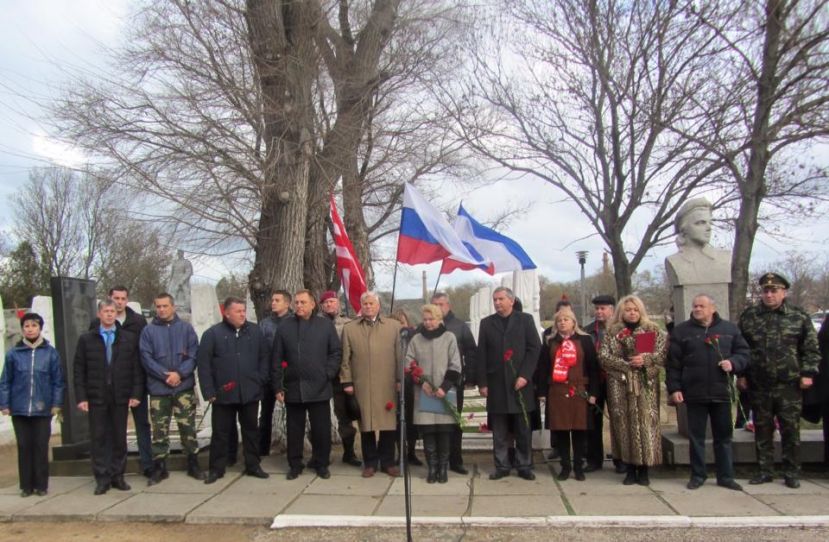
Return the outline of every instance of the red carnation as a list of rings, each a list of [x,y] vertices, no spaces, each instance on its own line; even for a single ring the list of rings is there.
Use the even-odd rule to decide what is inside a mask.
[[[504,361],[506,362],[510,362],[512,358],[514,353],[512,349],[507,349],[504,354]]]
[[[575,388],[571,386],[572,387],[569,387],[566,397],[571,398],[575,396],[576,392]]]
[[[487,423],[484,422],[479,425],[479,431],[483,433],[489,432],[490,430]]]
[[[236,382],[234,381],[229,381],[222,386],[222,390],[225,392],[229,392],[236,388]]]
[[[618,339],[621,340],[631,336],[631,330],[628,328],[624,328],[617,336]]]
[[[389,411],[393,410],[394,406],[393,402],[392,401],[388,401],[385,406],[385,408],[388,412]]]
[[[286,361],[282,361],[281,363],[281,367],[284,369],[286,369],[288,366],[288,362]]]

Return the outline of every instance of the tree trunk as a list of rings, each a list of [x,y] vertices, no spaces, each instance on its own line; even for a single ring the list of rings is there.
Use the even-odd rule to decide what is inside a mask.
[[[331,261],[326,234],[328,227],[330,185],[322,179],[322,175],[318,167],[313,167],[307,196],[308,208],[304,262],[304,275],[305,287],[318,294],[330,288],[331,275],[336,273],[335,267],[336,263]]]
[[[619,242],[609,245],[610,252],[613,262],[614,275],[617,295],[619,299],[632,293],[632,285],[630,265],[625,255],[623,245]]]
[[[260,316],[268,313],[270,292],[278,288],[295,291],[303,287],[303,274],[307,213],[307,194],[312,154],[312,139],[311,90],[316,71],[316,52],[311,38],[316,17],[311,1],[289,1],[247,0],[246,20],[251,48],[263,104],[263,131],[266,152],[263,168],[262,192],[263,204],[254,250],[255,258],[250,277],[250,290]]]
[[[779,80],[776,76],[780,59],[780,39],[783,26],[783,14],[786,8],[784,0],[767,0],[765,11],[765,33],[763,50],[762,67],[757,83],[757,99],[752,126],[752,133],[746,178],[738,183],[741,193],[741,205],[736,225],[735,242],[731,269],[730,306],[730,313],[733,319],[738,318],[744,307],[748,285],[749,269],[754,240],[757,232],[759,209],[766,192],[765,173],[770,159],[769,148],[769,129],[771,113],[775,100]]]

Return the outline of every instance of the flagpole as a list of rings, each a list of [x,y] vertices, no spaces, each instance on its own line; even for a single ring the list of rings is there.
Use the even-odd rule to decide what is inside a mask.
[[[438,286],[440,282],[440,280],[442,276],[442,266],[440,271],[439,269],[439,271],[438,275],[434,289],[432,295],[433,298],[437,292]]]

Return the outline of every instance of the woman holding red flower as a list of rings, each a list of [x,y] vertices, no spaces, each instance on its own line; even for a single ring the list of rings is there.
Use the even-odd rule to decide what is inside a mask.
[[[461,369],[460,354],[454,334],[447,331],[443,324],[443,312],[435,305],[429,304],[422,307],[422,329],[412,337],[406,352],[406,366],[415,386],[413,419],[423,440],[425,454],[428,470],[427,483],[446,483],[448,479],[448,469],[450,450],[450,438],[456,424],[454,416],[449,412],[440,413],[435,411],[448,408],[440,402],[428,401],[429,398],[444,399],[447,395],[459,382]],[[439,408],[426,408],[425,402]]]
[[[587,414],[591,405],[595,405],[599,384],[599,369],[596,351],[591,337],[578,328],[575,315],[570,307],[563,307],[554,316],[555,332],[545,333],[547,339],[544,344],[535,377],[537,397],[546,398],[546,427],[552,431],[561,459],[561,470],[557,479],[565,481],[574,470],[576,480],[585,481],[583,465],[586,449],[587,430],[592,428],[592,417]]]
[[[627,466],[627,474],[623,482],[626,486],[633,484],[649,485],[648,467],[661,463],[661,435],[659,426],[658,390],[660,369],[664,366],[667,352],[666,334],[649,319],[643,303],[637,296],[629,295],[620,300],[601,347],[599,358],[602,367],[608,374],[608,403],[611,422],[618,438],[613,441],[613,455],[620,458]]]

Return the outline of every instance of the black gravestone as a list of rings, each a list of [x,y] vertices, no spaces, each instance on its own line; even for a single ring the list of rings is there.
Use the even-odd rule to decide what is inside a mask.
[[[95,281],[63,277],[51,277],[51,288],[57,347],[60,354],[66,379],[66,389],[63,410],[63,420],[61,433],[62,445],[53,449],[54,460],[69,460],[87,456],[89,448],[89,432],[87,415],[78,409],[74,386],[74,369],[73,362],[78,339],[89,327],[89,322],[95,318],[97,312],[96,307],[97,302]]]

